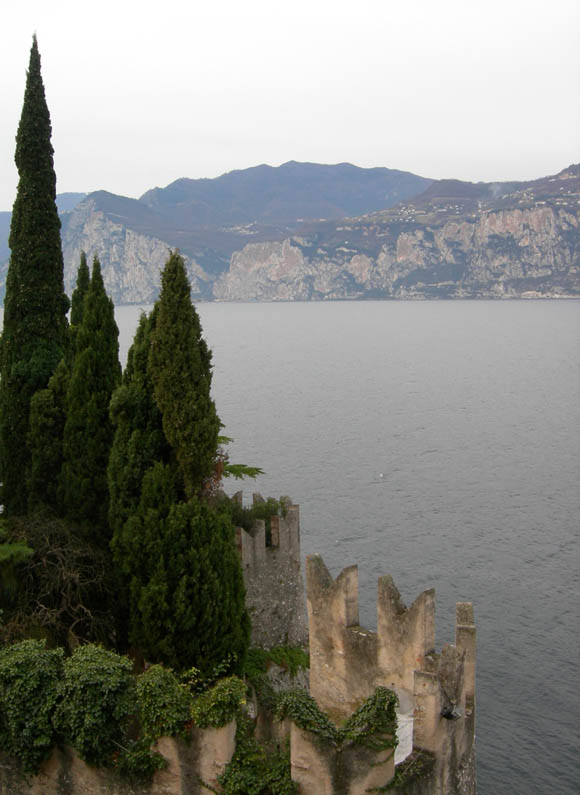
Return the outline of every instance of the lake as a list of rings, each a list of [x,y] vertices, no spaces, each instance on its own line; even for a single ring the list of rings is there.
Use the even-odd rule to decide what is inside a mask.
[[[580,507],[580,302],[568,301],[450,302],[360,302],[280,304],[202,304],[198,307],[207,341],[214,352],[214,397],[227,434],[236,440],[230,445],[231,461],[259,465],[267,473],[245,488],[276,496],[289,493],[301,507],[302,553],[320,552],[334,575],[351,562],[359,565],[361,623],[376,628],[376,578],[391,572],[408,605],[427,586],[437,588],[437,646],[452,640],[455,601],[473,600],[478,628],[478,778],[480,795],[524,793],[576,794],[580,780],[578,752],[578,672],[580,619],[578,538]],[[136,321],[137,309],[128,306],[117,311],[124,338]]]

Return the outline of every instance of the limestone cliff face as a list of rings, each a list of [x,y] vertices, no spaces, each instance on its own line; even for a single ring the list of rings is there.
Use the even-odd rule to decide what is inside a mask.
[[[151,303],[158,297],[160,282],[160,274],[167,259],[170,247],[168,243],[126,227],[121,221],[116,222],[99,209],[95,201],[89,197],[76,207],[74,213],[67,214],[63,219],[62,242],[65,267],[65,288],[69,296],[74,288],[81,251],[85,251],[90,262],[95,254],[99,257],[106,290],[116,304]],[[190,258],[184,257],[194,295],[202,293],[208,278],[202,269]]]
[[[181,249],[185,259],[195,297],[210,300],[269,301],[408,298],[580,297],[580,165],[573,165],[556,175],[521,183],[469,183],[456,180],[420,181],[414,186],[424,191],[393,206],[394,194],[382,199],[382,209],[353,217],[338,217],[347,208],[376,207],[383,190],[384,173],[366,175],[364,184],[352,183],[352,167],[346,169],[350,181],[323,182],[330,177],[325,170],[296,168],[301,164],[286,164],[295,181],[271,185],[276,202],[266,201],[260,189],[263,168],[251,173],[250,183],[234,175],[212,185],[182,185],[182,180],[159,194],[135,200],[98,190],[63,214],[62,238],[67,292],[73,289],[81,250],[100,256],[106,288],[116,303],[148,303],[157,299],[161,272],[171,246]],[[2,260],[2,233],[7,238],[9,214],[0,214],[0,299],[3,292],[8,262]],[[195,200],[197,191],[211,188],[212,209],[207,219]],[[277,201],[292,216],[288,221],[273,222],[270,216]],[[311,212],[329,209],[329,196],[345,200],[322,220]],[[316,207],[308,201],[310,189],[318,196]],[[279,171],[265,168],[269,180]]]
[[[307,261],[300,249],[293,245],[289,239],[282,242],[270,242],[249,244],[232,255],[228,273],[223,275],[214,283],[213,291],[215,298],[227,300],[308,300],[310,296],[306,280],[309,270]]]
[[[538,202],[534,206],[506,209],[485,209],[472,213],[442,211],[425,213],[409,206],[357,219],[349,219],[300,238],[290,238],[281,243],[250,244],[232,256],[229,272],[222,275],[214,285],[214,297],[224,300],[324,300],[342,298],[387,297],[498,297],[580,295],[580,218],[578,204],[561,206]]]

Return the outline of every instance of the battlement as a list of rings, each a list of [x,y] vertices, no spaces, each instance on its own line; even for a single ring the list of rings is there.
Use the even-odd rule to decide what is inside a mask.
[[[389,686],[393,688],[402,688],[411,692],[413,685],[413,670],[425,667],[425,657],[435,649],[435,592],[432,587],[419,595],[410,608],[406,607],[391,576],[387,575],[380,578],[378,582],[377,617],[378,647],[378,669],[391,680]]]
[[[377,686],[383,685],[397,692],[400,702],[400,726],[406,725],[412,736],[412,747],[437,754],[453,743],[459,758],[471,760],[474,732],[476,633],[472,604],[457,603],[455,645],[445,645],[440,653],[435,652],[435,590],[425,590],[407,609],[391,576],[380,577],[378,584],[376,633],[359,626],[357,565],[346,567],[334,580],[319,554],[306,559],[307,600],[310,642],[310,690],[319,705],[336,719],[343,719],[372,694]]]
[[[304,585],[301,570],[300,539],[300,520],[299,507],[288,498],[285,502],[283,516],[274,515],[269,518],[270,530],[270,540],[267,544],[265,520],[257,520],[249,533],[241,528],[236,528],[236,541],[240,554],[246,591],[246,602],[252,621],[252,644],[266,648],[284,644],[305,645],[308,638],[304,600]],[[253,505],[265,502],[259,493],[253,493]],[[240,491],[231,498],[242,504],[244,494]]]
[[[276,557],[285,557],[294,564],[300,566],[300,535],[299,506],[295,505],[288,501],[285,505],[285,516],[274,515],[270,517],[270,544],[266,540],[266,524],[264,520],[256,520],[251,532],[247,532],[241,528],[237,528],[236,538],[244,569],[259,570],[270,560]],[[265,502],[262,496],[258,493],[253,493],[253,505]],[[232,498],[241,504],[243,500],[243,492],[239,491]]]

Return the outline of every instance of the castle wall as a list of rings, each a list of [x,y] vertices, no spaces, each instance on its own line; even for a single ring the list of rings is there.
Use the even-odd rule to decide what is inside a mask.
[[[358,744],[349,744],[339,749],[330,744],[322,744],[316,736],[291,724],[291,777],[299,786],[300,795],[363,795],[373,789],[382,787],[390,782],[394,774],[394,755],[391,749],[376,751]]]
[[[267,648],[279,645],[305,646],[308,641],[308,634],[304,598],[304,585],[301,570],[299,506],[288,503],[285,517],[271,516],[271,546],[266,546],[265,521],[257,521],[251,533],[238,528],[237,533],[238,547],[240,551],[246,591],[246,602],[252,622],[252,645]],[[254,502],[262,501],[261,495],[254,494]],[[239,492],[233,497],[241,501],[243,495]]]
[[[308,556],[306,570],[310,652],[310,692],[321,708],[339,722],[352,713],[362,702],[374,692],[377,660],[377,635],[360,627],[358,604],[358,570],[355,565],[344,569],[334,581],[319,555]]]
[[[68,747],[61,749],[55,748],[37,776],[24,778],[18,773],[16,764],[11,764],[11,759],[2,759],[7,763],[0,765],[0,795],[201,795],[209,791],[201,782],[205,782],[215,788],[219,777],[234,754],[236,723],[232,722],[219,729],[193,729],[189,743],[177,738],[162,737],[157,741],[157,749],[166,759],[168,764],[165,770],[156,771],[150,784],[134,784],[120,777],[112,770],[91,767],[81,760],[74,750]]]
[[[410,717],[412,709],[412,747],[430,758],[429,774],[413,784],[413,791],[425,795],[474,795],[476,790],[475,773],[475,672],[476,632],[471,603],[457,603],[455,645],[446,644],[440,653],[435,652],[435,594],[433,588],[423,592],[409,608],[405,606],[391,576],[379,579],[377,606],[377,634],[358,626],[358,574],[356,566],[346,567],[334,580],[319,555],[307,556],[306,572],[311,661],[310,679],[311,693],[321,707],[336,720],[344,719],[382,684],[398,694],[407,734],[410,730]],[[407,754],[398,753],[396,762],[401,764]],[[392,792],[408,793],[403,785]]]

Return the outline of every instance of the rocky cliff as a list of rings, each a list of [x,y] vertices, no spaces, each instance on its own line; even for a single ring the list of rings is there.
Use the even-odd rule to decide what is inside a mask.
[[[69,296],[74,288],[81,251],[85,251],[90,258],[95,254],[99,255],[105,287],[116,304],[151,303],[158,297],[161,271],[168,257],[170,244],[144,231],[138,231],[127,226],[122,217],[103,211],[97,197],[90,195],[63,217],[62,240],[65,269],[65,288]],[[184,255],[193,295],[203,298],[207,293],[206,285],[210,278],[193,259]]]
[[[580,167],[574,166],[553,177],[531,183],[488,185],[474,185],[452,181],[434,182],[422,196],[388,210],[359,217],[304,226],[299,234],[280,242],[249,244],[231,256],[230,269],[219,277],[213,287],[214,297],[223,300],[322,300],[364,298],[527,297],[580,296]]]
[[[280,241],[293,234],[305,219],[337,218],[385,208],[424,190],[432,181],[416,175],[385,168],[364,169],[348,164],[328,165],[290,162],[276,168],[264,165],[225,174],[215,179],[180,179],[165,188],[155,188],[136,200],[101,191],[90,194],[60,194],[57,198],[63,223],[62,236],[67,290],[72,289],[81,249],[91,258],[96,253],[101,259],[106,288],[117,303],[140,303],[152,301],[158,295],[160,271],[170,248],[179,248],[187,263],[194,293],[198,298],[213,299],[212,282],[229,267],[231,256],[248,242]],[[7,245],[10,213],[0,213],[0,300],[3,294],[9,253]]]
[[[290,163],[276,169],[263,166],[211,180],[179,180],[165,189],[154,189],[137,201],[99,190],[76,203],[67,200],[62,232],[66,288],[71,294],[81,251],[100,256],[106,288],[116,303],[149,303],[158,296],[160,274],[170,248],[178,247],[186,260],[194,296],[206,300],[315,300],[407,298],[580,297],[580,166],[571,166],[555,176],[524,183],[468,183],[455,180],[432,181],[386,169],[357,169],[346,164],[334,166]],[[3,251],[2,228],[7,236],[9,213],[0,214],[0,261]],[[0,265],[0,295],[8,264]],[[351,210],[363,207],[373,211],[346,217]]]

